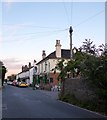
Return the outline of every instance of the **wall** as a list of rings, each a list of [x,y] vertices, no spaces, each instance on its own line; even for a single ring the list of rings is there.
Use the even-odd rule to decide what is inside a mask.
[[[52,85],[58,85],[58,78],[57,80],[59,73],[55,73],[54,75],[54,73],[50,73],[50,78],[53,78],[53,82]]]
[[[30,79],[30,84],[32,84],[33,80],[33,68],[31,68],[29,73]]]
[[[94,92],[91,86],[90,88],[89,86],[85,79],[73,78],[71,79],[67,78],[65,82],[65,93],[67,93],[75,95],[76,98],[83,101],[91,100],[95,98],[96,97]]]
[[[2,87],[2,80],[0,78],[0,90]]]

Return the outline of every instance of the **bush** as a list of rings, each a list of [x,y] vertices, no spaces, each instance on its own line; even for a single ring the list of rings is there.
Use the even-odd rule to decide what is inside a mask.
[[[76,105],[83,108],[97,112],[101,113],[102,114],[107,115],[107,111],[105,102],[102,100],[96,99],[89,101],[84,101],[86,102],[78,100],[75,96],[76,95],[71,94],[73,95],[69,94],[64,94],[63,96],[59,96],[59,100],[70,103],[71,104]]]

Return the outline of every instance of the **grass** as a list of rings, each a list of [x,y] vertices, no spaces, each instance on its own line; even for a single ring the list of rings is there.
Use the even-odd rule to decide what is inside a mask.
[[[69,94],[65,94],[65,95],[59,97],[60,100],[71,104],[76,105],[83,108],[93,111],[97,112],[104,115],[107,115],[107,111],[105,102],[101,100],[95,100],[95,98],[92,102],[92,100],[90,101],[86,101],[84,102],[79,100],[74,96],[76,95],[71,94],[73,95]]]

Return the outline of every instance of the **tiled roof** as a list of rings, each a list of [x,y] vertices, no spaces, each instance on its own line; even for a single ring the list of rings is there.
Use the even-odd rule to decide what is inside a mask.
[[[61,54],[62,58],[64,58],[69,59],[70,57],[70,50],[66,49],[61,49]]]
[[[70,50],[66,49],[61,49],[61,58],[69,59],[70,57]],[[37,63],[37,65],[46,60],[51,59],[57,59],[56,55],[56,51],[53,52],[49,54],[49,55]]]
[[[28,70],[19,72],[17,75],[21,74],[21,73],[29,71],[30,69],[34,67],[35,66],[31,66]]]

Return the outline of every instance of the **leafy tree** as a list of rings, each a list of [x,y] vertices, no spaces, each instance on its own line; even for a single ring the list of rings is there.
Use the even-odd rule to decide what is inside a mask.
[[[6,67],[4,66],[2,61],[0,61],[0,78],[2,81],[2,87],[4,82],[6,71],[7,73]]]
[[[89,39],[90,40],[86,39],[85,40],[83,43],[82,47],[81,47],[84,52],[87,53],[94,55],[96,54],[97,50],[95,46],[95,43],[93,46],[93,41],[92,41]]]
[[[60,71],[58,78],[62,84],[62,88],[61,93],[63,96],[65,89],[64,91],[65,86],[65,82],[66,72],[67,74],[64,63],[66,61],[63,59],[59,61],[55,68],[56,69]]]
[[[97,95],[100,97],[98,98],[105,100],[105,97],[107,100],[107,44],[103,45],[105,44],[100,45],[99,48],[100,49],[97,49],[94,47],[91,47],[92,43],[91,41],[85,41],[87,42],[83,42],[85,47],[82,47],[82,50],[84,54],[83,57],[85,59],[81,59],[80,65],[80,69],[82,76],[88,80],[88,82],[89,82],[95,87]],[[94,48],[94,50],[92,50],[96,52],[93,52],[95,54],[90,53],[90,49],[91,50]],[[81,56],[80,58],[82,58]]]
[[[9,75],[11,76],[7,76],[7,78],[10,80],[8,81],[12,81],[16,79],[16,75],[14,74]]]
[[[67,72],[79,74],[80,72],[81,77],[85,78],[90,85],[91,85],[95,88],[96,96],[97,94],[100,99],[98,99],[103,101],[107,99],[107,44],[103,45],[105,44],[100,45],[99,48],[96,48],[92,41],[86,39],[82,46],[78,49],[76,47],[76,53],[73,53],[73,59],[71,59],[64,67],[64,60],[59,61],[59,62],[56,67],[56,68],[60,70],[59,78],[60,78],[63,84],[63,89],[62,93],[64,93],[64,89],[65,79],[67,75]],[[78,72],[76,73],[75,69],[77,68]],[[103,103],[104,105],[104,102]]]

